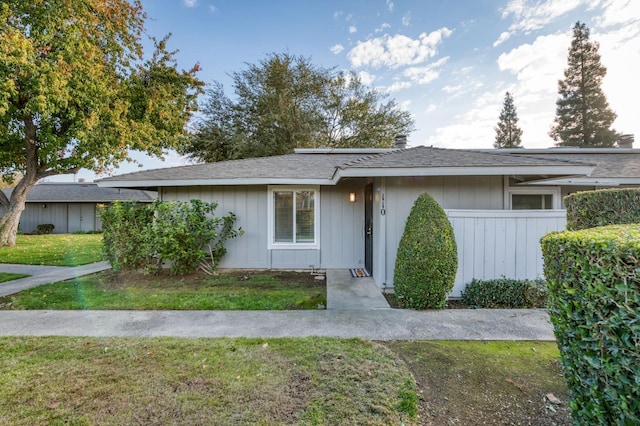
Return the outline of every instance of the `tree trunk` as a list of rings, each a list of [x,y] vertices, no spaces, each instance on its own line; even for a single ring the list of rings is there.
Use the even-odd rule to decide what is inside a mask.
[[[0,246],[15,246],[18,227],[21,215],[24,209],[29,190],[36,184],[34,182],[30,184],[23,178],[13,191],[10,200],[9,205],[6,207],[4,215],[0,219]]]

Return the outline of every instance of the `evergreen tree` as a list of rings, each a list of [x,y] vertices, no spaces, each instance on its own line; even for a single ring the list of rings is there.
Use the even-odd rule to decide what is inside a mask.
[[[522,148],[521,141],[522,131],[518,125],[518,117],[511,93],[507,91],[505,95],[503,107],[499,117],[499,121],[497,127],[495,127],[496,135],[494,144],[494,148]]]
[[[556,112],[555,123],[551,130],[550,135],[559,146],[602,147],[612,147],[619,136],[610,126],[617,116],[610,108],[601,87],[602,80],[606,73],[606,69],[600,62],[600,56],[598,52],[599,44],[589,40],[589,30],[584,23],[578,21],[573,28],[573,38],[568,55],[568,67],[564,72],[564,80],[560,80],[558,84],[559,97],[556,103]]]

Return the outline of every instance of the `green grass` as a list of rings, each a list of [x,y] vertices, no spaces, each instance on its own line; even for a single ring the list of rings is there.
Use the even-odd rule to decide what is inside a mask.
[[[12,247],[0,247],[0,263],[6,263],[55,266],[76,266],[95,262],[103,260],[102,249],[102,234],[50,234],[48,235],[18,235],[16,246]]]
[[[27,277],[30,275],[24,274],[20,274],[8,273],[0,272],[0,283],[22,278]]]
[[[398,357],[381,345],[356,339],[305,338],[295,339],[177,339],[29,337],[0,337],[0,388],[4,390],[0,403],[0,423],[13,425],[90,424],[256,424],[266,425],[297,424],[367,425],[417,424],[415,384],[407,367]]]
[[[167,276],[148,276],[132,273],[116,273],[108,271],[67,281],[41,286],[24,291],[16,295],[0,298],[0,304],[12,309],[84,309],[107,310],[263,310],[314,309],[323,308],[326,304],[326,287],[324,281],[317,281],[308,273],[283,272],[263,273],[228,273],[212,276],[194,274],[185,277]]]

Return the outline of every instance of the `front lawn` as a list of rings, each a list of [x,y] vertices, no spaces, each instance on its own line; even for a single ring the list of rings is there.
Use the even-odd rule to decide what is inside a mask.
[[[20,274],[8,273],[0,272],[0,283],[9,281],[21,278],[27,277],[30,275],[24,274]]]
[[[102,249],[102,234],[49,234],[47,235],[18,235],[15,247],[0,247],[0,263],[26,264],[35,265],[62,266],[76,266],[95,262],[103,260]]]
[[[160,339],[28,337],[0,337],[0,388],[4,390],[0,403],[0,423],[15,425],[61,424],[85,425],[182,424],[186,425],[209,424],[253,424],[408,425],[416,424],[417,396],[413,379],[405,364],[381,345],[356,339],[343,340],[324,338],[278,339]]]
[[[4,389],[0,403],[0,424],[24,425],[43,424],[241,424],[440,425],[571,425],[567,402],[568,392],[561,375],[555,342],[455,342],[437,341],[369,342],[357,339],[307,338],[271,339],[237,339],[0,337],[0,388]],[[562,401],[549,401],[548,393]]]
[[[193,274],[185,276],[170,276],[165,271],[159,275],[144,275],[132,272],[120,273],[107,271],[62,282],[45,285],[23,291],[17,295],[0,298],[0,306],[10,309],[83,309],[108,310],[274,310],[297,309],[323,309],[326,305],[326,282],[317,280],[308,272],[301,273],[281,271],[275,272],[236,272],[210,276],[203,274]]]

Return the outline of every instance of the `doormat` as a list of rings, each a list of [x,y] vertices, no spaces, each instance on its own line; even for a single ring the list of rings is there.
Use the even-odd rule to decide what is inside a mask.
[[[351,270],[350,268],[350,272],[352,276],[357,278],[360,277],[369,277],[370,275],[368,271],[366,269],[362,268],[352,268]]]

